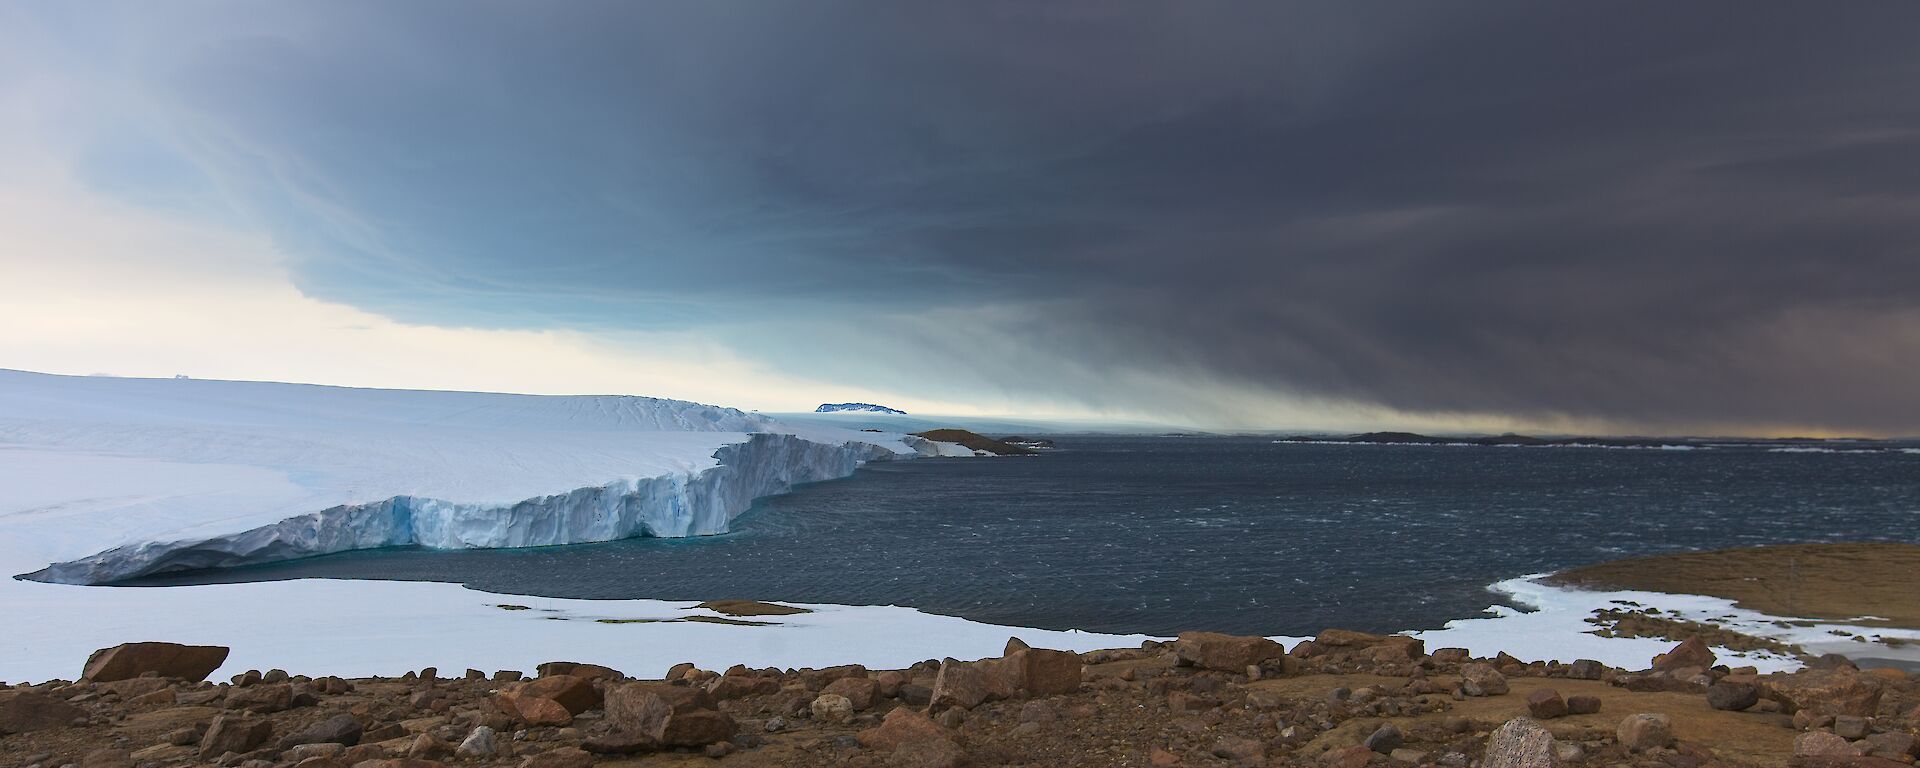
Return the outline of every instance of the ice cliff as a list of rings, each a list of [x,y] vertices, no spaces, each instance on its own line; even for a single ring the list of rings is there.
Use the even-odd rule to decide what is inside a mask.
[[[363,389],[268,383],[55,376],[0,370],[0,478],[18,480],[0,500],[0,530],[20,529],[0,546],[0,565],[45,581],[94,584],[173,570],[242,565],[368,548],[409,545],[437,548],[521,547],[600,541],[637,536],[676,537],[720,533],[758,497],[784,492],[796,484],[845,477],[863,462],[939,452],[902,435],[787,425],[766,417],[683,401],[617,396],[540,396]]]

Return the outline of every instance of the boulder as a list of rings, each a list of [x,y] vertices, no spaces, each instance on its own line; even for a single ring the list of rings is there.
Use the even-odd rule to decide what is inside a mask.
[[[1872,716],[1878,707],[1884,689],[1878,679],[1843,667],[1834,669],[1772,674],[1759,678],[1765,696],[1781,703],[1789,713],[1805,710],[1817,715],[1837,716],[1841,715]]]
[[[1315,643],[1321,647],[1344,648],[1362,648],[1374,646],[1383,641],[1385,637],[1381,635],[1342,629],[1326,629],[1313,638]]]
[[[1263,661],[1280,658],[1286,655],[1285,647],[1263,637],[1229,635],[1209,632],[1184,632],[1179,634],[1175,647],[1179,661],[1186,665],[1227,672],[1244,673],[1249,666],[1259,665]]]
[[[512,690],[519,695],[549,699],[561,705],[571,715],[577,715],[588,710],[598,708],[602,705],[602,695],[587,678],[566,674],[550,674],[516,685]]]
[[[1656,713],[1641,713],[1628,716],[1621,721],[1616,730],[1616,738],[1619,745],[1632,752],[1638,752],[1670,746],[1674,740],[1670,719],[1667,715]]]
[[[1602,701],[1599,697],[1590,695],[1577,695],[1566,698],[1568,714],[1578,715],[1598,713],[1602,707]]]
[[[495,742],[495,732],[489,726],[482,725],[474,727],[457,747],[456,754],[461,757],[481,759],[493,756],[497,749]]]
[[[663,746],[700,746],[728,739],[736,726],[730,717],[713,709],[714,701],[704,690],[690,686],[653,683],[629,683],[612,689],[604,696],[607,719],[617,731],[639,736]],[[628,743],[639,740],[628,738]]]
[[[1019,695],[1032,696],[1045,696],[1070,694],[1079,690],[1082,679],[1082,664],[1078,655],[1070,652],[1035,648],[1027,648],[1014,651],[993,665],[1002,673],[1008,687]]]
[[[241,709],[264,714],[278,712],[291,708],[293,699],[293,691],[289,684],[282,683],[239,688],[229,691],[224,706],[228,709]]]
[[[822,694],[835,694],[846,698],[855,711],[864,711],[872,708],[878,697],[878,683],[868,677],[846,677],[834,681],[822,689]]]
[[[610,680],[620,680],[625,678],[624,674],[611,668],[599,665],[575,662],[555,661],[541,664],[536,667],[537,674],[541,677],[560,675],[566,675],[590,681],[605,679]],[[469,670],[470,677],[478,670]]]
[[[924,714],[906,707],[900,707],[890,711],[878,726],[861,731],[855,735],[861,746],[880,752],[889,753],[909,743],[926,740],[952,740],[951,732],[934,722]]]
[[[855,707],[847,697],[833,693],[821,693],[810,705],[810,710],[815,721],[831,724],[842,724],[848,722],[853,718]]]
[[[1554,738],[1551,732],[1539,723],[1528,718],[1522,717],[1507,721],[1490,735],[1481,768],[1552,768],[1557,764]]]
[[[1606,665],[1598,661],[1590,659],[1580,659],[1573,662],[1568,668],[1567,675],[1570,679],[1597,680],[1602,680],[1607,669]]]
[[[1526,695],[1526,704],[1531,717],[1542,720],[1559,718],[1569,714],[1568,704],[1558,691],[1550,688],[1540,688]]]
[[[353,746],[358,744],[364,731],[363,724],[354,716],[347,714],[341,714],[314,724],[296,733],[283,738],[279,743],[282,749],[286,749],[301,745],[318,744],[337,744],[347,746]]]
[[[198,755],[203,760],[216,759],[228,752],[243,753],[249,752],[265,744],[272,735],[272,724],[266,720],[244,719],[238,715],[227,714],[216,717],[200,740]]]
[[[1737,682],[1720,682],[1709,687],[1706,694],[1707,701],[1710,707],[1717,710],[1732,711],[1745,711],[1759,702],[1759,687],[1751,683]]]
[[[1266,744],[1259,739],[1230,735],[1223,735],[1216,739],[1211,751],[1214,756],[1230,761],[1233,765],[1249,767],[1262,765],[1266,757]]]
[[[1362,744],[1372,751],[1381,754],[1390,754],[1404,743],[1404,735],[1398,726],[1392,723],[1387,723],[1382,725],[1363,740]]]
[[[932,713],[951,708],[969,710],[986,701],[1010,698],[1014,693],[1005,676],[989,663],[999,661],[963,662],[950,658],[942,661],[936,676],[929,705]]]
[[[1696,636],[1683,641],[1668,652],[1654,657],[1651,668],[1656,671],[1673,671],[1688,667],[1709,668],[1713,666],[1716,660],[1716,656],[1703,640]]]
[[[574,713],[557,701],[516,691],[509,691],[494,696],[494,705],[501,713],[532,726],[565,726],[572,723]]]
[[[1858,756],[1862,753],[1843,737],[1827,731],[1810,731],[1798,735],[1794,741],[1794,756],[1831,757],[1849,757]]]
[[[84,711],[64,701],[37,692],[21,690],[0,690],[0,734],[29,732],[67,726],[87,715]]]
[[[1490,696],[1506,694],[1510,690],[1506,677],[1491,665],[1484,663],[1469,663],[1461,666],[1461,691],[1468,696]]]
[[[771,677],[740,675],[726,675],[711,679],[706,686],[708,693],[716,700],[722,701],[751,696],[773,694],[780,690],[779,680]]]
[[[225,662],[231,649],[219,646],[194,646],[163,642],[135,642],[95,651],[84,664],[81,679],[95,682],[108,682],[136,678],[148,673],[155,673],[159,676],[196,682],[203,680]]]
[[[1443,663],[1459,663],[1471,658],[1471,652],[1464,648],[1441,648],[1433,652],[1431,656],[1435,661]]]

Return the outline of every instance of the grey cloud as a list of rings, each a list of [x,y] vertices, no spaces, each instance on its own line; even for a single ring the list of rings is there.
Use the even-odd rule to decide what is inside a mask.
[[[929,373],[1021,395],[1140,410],[1165,391],[1127,382],[1174,372],[1285,398],[1330,398],[1417,413],[1465,412],[1600,420],[1641,429],[1797,427],[1920,433],[1920,255],[1920,103],[1910,97],[1920,69],[1911,44],[1920,6],[1717,3],[1099,3],[568,4],[326,4],[223,33],[220,19],[142,62],[192,138],[186,143],[296,255],[306,289],[405,318],[479,324],[626,328],[721,324],[747,349],[814,376],[854,371],[911,385]],[[863,363],[772,331],[768,322],[851,332],[876,358]],[[978,322],[930,327],[882,319],[937,312]],[[1015,358],[1033,369],[1015,381],[980,373]]]

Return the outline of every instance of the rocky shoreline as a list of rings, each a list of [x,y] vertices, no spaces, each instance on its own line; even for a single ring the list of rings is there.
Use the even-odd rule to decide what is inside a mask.
[[[227,659],[225,648],[138,642],[96,652],[74,680],[0,686],[0,766],[124,768],[212,765],[260,768],[433,768],[441,765],[561,768],[592,765],[883,766],[1320,766],[1329,768],[1571,766],[1900,766],[1920,755],[1920,680],[1893,668],[1860,671],[1844,658],[1827,655],[1800,672],[1763,675],[1718,663],[1705,641],[1689,639],[1635,671],[1595,663],[1470,657],[1464,649],[1426,649],[1419,639],[1333,629],[1288,649],[1268,639],[1193,632],[1171,641],[1078,654],[1030,647],[1014,638],[1000,658],[928,660],[905,669],[699,669],[683,663],[650,680],[589,663],[550,662],[530,672],[466,670],[446,677],[431,668],[397,678],[309,678],[275,670],[247,672],[217,684],[204,680]]]

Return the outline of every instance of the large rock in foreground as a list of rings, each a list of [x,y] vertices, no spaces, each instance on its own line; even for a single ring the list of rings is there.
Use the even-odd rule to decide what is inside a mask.
[[[703,690],[689,686],[678,686],[655,683],[630,683],[613,689],[605,695],[605,715],[620,733],[642,736],[659,746],[674,747],[696,747],[726,740],[733,735],[735,724],[731,717],[715,709],[713,699]]]
[[[1286,655],[1285,647],[1264,637],[1237,636],[1210,632],[1184,632],[1179,634],[1175,649],[1180,661],[1186,664],[1212,670],[1245,673],[1249,667],[1271,659],[1279,659]]]
[[[1534,720],[1522,717],[1510,720],[1494,731],[1489,738],[1482,768],[1553,768],[1556,764],[1554,737],[1549,730]]]
[[[230,648],[218,646],[194,646],[163,642],[135,642],[97,651],[90,656],[83,669],[82,679],[94,682],[110,682],[135,678],[151,672],[164,677],[196,682],[203,680],[224,663],[230,652]]]
[[[1773,674],[1761,678],[1762,689],[1767,697],[1779,702],[1790,712],[1805,710],[1817,715],[1839,716],[1846,715],[1865,717],[1874,715],[1879,705],[1883,690],[1879,681],[1850,669],[1840,669],[1804,671],[1792,674]]]

